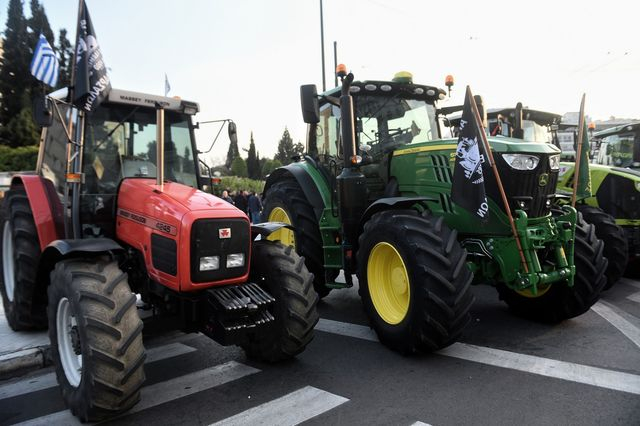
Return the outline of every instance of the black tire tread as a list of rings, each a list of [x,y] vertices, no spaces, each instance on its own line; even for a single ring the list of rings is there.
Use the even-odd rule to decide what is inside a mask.
[[[7,192],[3,204],[3,216],[4,220],[0,221],[0,239],[1,241],[6,219],[10,222],[12,230],[15,262],[14,267],[14,299],[11,303],[7,296],[4,284],[4,266],[0,266],[0,289],[2,294],[6,318],[11,328],[15,331],[47,329],[46,303],[46,296],[36,294],[39,290],[36,281],[36,270],[40,257],[40,245],[37,230],[26,193],[23,189],[13,189]],[[0,252],[3,246],[0,242]]]
[[[359,294],[373,327],[382,343],[402,353],[412,353],[418,351],[430,352],[446,347],[457,340],[470,320],[470,308],[475,298],[469,288],[474,275],[466,265],[466,252],[457,241],[457,233],[446,226],[442,217],[436,217],[427,212],[421,214],[412,210],[393,210],[376,213],[365,225],[359,240],[358,263]],[[377,237],[385,231],[392,235],[398,235],[393,245],[401,254],[403,251],[401,245],[406,244],[404,253],[411,253],[403,258],[407,266],[412,292],[408,316],[401,324],[408,320],[413,325],[402,329],[390,327],[379,317],[369,295],[367,277],[368,252],[366,248],[373,245],[383,237]]]
[[[131,292],[126,275],[122,273],[116,262],[104,257],[97,259],[87,259],[82,263],[76,259],[60,261],[51,274],[51,284],[49,288],[49,299],[54,302],[49,305],[50,336],[58,380],[65,403],[81,421],[99,421],[119,414],[133,406],[140,398],[139,391],[145,379],[143,364],[146,356],[141,337],[142,324],[135,306],[135,297]],[[80,333],[83,356],[83,373],[80,385],[76,389],[68,383],[63,369],[59,361],[55,320],[56,316],[57,302],[61,297],[67,297],[75,311]],[[114,303],[104,303],[108,299]]]
[[[294,179],[285,179],[277,182],[269,188],[265,196],[263,216],[265,222],[273,208],[279,205],[284,206],[289,214],[293,225],[297,251],[299,255],[304,257],[307,268],[314,276],[314,287],[320,298],[325,297],[332,290],[325,286],[324,256],[320,231],[313,208],[307,199],[299,185]]]
[[[256,334],[242,347],[250,358],[270,362],[276,362],[292,358],[302,352],[314,337],[314,328],[319,319],[317,310],[318,296],[314,290],[313,283],[313,276],[304,265],[304,258],[300,257],[290,246],[285,246],[279,242],[264,240],[255,242],[252,249],[251,272],[250,280],[259,283],[276,299],[273,312],[275,319],[275,333]]]
[[[622,276],[627,266],[629,257],[628,248],[628,241],[623,229],[615,223],[615,219],[610,215],[599,208],[587,205],[578,205],[577,209],[582,214],[585,221],[595,226],[595,232],[597,237],[604,242],[604,255],[608,260],[608,265],[605,273],[607,280],[604,290],[611,288]]]

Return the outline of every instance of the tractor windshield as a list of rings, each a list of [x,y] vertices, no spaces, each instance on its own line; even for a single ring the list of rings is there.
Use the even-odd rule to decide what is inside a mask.
[[[598,158],[603,157],[601,163],[621,167],[625,167],[640,168],[640,134],[633,132],[615,134],[605,137],[601,141],[601,151],[605,154]]]
[[[91,192],[113,192],[123,178],[130,177],[156,178],[156,109],[110,104],[108,108],[99,108],[87,117],[87,123],[85,132],[84,167],[87,177],[87,185],[94,188],[86,188]],[[171,111],[165,111],[165,176],[167,180],[180,183],[197,188],[196,164],[192,148],[192,133],[190,127],[189,116]]]
[[[414,143],[431,141],[439,138],[435,106],[423,100],[407,99],[395,95],[390,97],[374,96],[356,96],[354,100],[357,123],[356,130],[356,136],[359,144],[370,145],[372,153],[381,152],[388,152],[398,146]]]

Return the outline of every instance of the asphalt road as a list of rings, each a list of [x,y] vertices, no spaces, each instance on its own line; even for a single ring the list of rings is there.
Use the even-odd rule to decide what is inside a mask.
[[[108,423],[121,425],[224,424],[330,424],[403,425],[428,424],[436,426],[470,424],[510,425],[519,424],[554,425],[640,425],[640,281],[623,280],[605,294],[597,305],[581,317],[553,326],[532,323],[512,316],[491,287],[475,287],[477,300],[472,310],[473,320],[461,341],[436,354],[403,357],[382,346],[368,327],[355,289],[335,291],[320,304],[321,318],[314,340],[296,360],[274,366],[248,361],[240,349],[220,346],[201,335],[173,335],[150,338],[146,343],[149,354],[146,366],[147,382],[143,389],[142,402],[130,413]],[[0,424],[74,424],[75,420],[65,409],[50,368],[0,385]]]

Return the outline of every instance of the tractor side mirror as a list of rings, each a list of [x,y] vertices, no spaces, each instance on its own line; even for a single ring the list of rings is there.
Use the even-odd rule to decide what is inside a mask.
[[[228,126],[228,134],[229,138],[232,143],[237,144],[237,132],[236,125],[233,121],[229,121]]]
[[[43,96],[39,96],[34,99],[33,106],[33,116],[34,120],[39,126],[44,127],[48,127],[52,125],[53,119],[53,103],[49,97]]]
[[[308,124],[315,124],[319,122],[319,105],[318,100],[317,89],[315,85],[311,84],[312,85],[303,85],[300,87],[301,103],[303,117],[303,121]]]

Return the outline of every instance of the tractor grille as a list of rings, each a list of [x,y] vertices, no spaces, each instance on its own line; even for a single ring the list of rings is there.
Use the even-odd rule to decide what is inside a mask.
[[[429,154],[435,177],[438,182],[447,183],[452,183],[452,169],[450,164],[448,160],[448,155],[440,154]]]
[[[500,175],[512,212],[517,209],[524,210],[529,217],[540,217],[548,214],[554,197],[559,172],[550,170],[548,155],[542,154],[535,154],[540,157],[540,161],[536,169],[529,171],[516,170],[510,167],[500,154],[494,156]],[[493,174],[490,170],[485,170],[486,183],[485,188],[488,196],[494,200],[500,207],[504,206]],[[546,179],[542,176],[546,174]],[[546,180],[546,184],[541,184]]]
[[[194,222],[191,233],[191,274],[192,282],[197,283],[217,281],[241,276],[247,273],[249,266],[250,227],[248,221],[244,219],[202,219]],[[200,257],[219,256],[219,268],[214,270],[200,271]],[[244,265],[240,267],[226,268],[228,254],[244,253]]]
[[[177,245],[175,240],[154,233],[151,236],[151,254],[153,267],[158,270],[174,276],[177,274]]]

